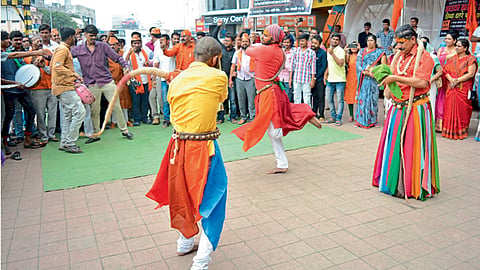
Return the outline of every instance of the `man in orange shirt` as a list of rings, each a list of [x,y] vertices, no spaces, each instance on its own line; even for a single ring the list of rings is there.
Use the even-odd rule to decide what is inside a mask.
[[[163,51],[165,56],[172,57],[176,56],[176,71],[180,72],[187,69],[192,62],[194,62],[194,54],[195,44],[192,40],[192,33],[188,30],[183,30],[180,37],[181,42],[170,49],[166,48]]]

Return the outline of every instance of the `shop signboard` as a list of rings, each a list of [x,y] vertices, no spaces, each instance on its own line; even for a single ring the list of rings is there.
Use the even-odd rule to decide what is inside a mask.
[[[250,0],[249,6],[248,17],[252,17],[278,15],[294,15],[309,14],[311,13],[312,3],[313,0]]]
[[[206,30],[205,23],[203,19],[195,19],[196,30],[194,31],[199,32],[205,32]]]
[[[246,13],[242,13],[240,14],[233,14],[213,15],[203,16],[205,26],[216,25],[218,21],[219,20],[223,20],[223,24],[226,25],[233,25],[245,23],[244,22],[247,15]]]
[[[315,27],[316,25],[316,17],[314,16],[293,16],[281,15],[283,16],[278,16],[278,23],[280,26],[284,26],[293,27],[295,23],[295,19],[299,19],[299,27]]]
[[[459,33],[468,35],[468,30],[465,29],[468,11],[468,0],[446,0],[445,7],[442,19],[442,27],[440,33],[440,37],[445,37],[449,29],[456,29]],[[477,14],[477,21],[480,13],[478,0],[476,4]]]
[[[256,26],[262,28],[263,28],[271,24],[272,24],[272,17],[270,16],[262,16],[260,17],[256,17]],[[244,22],[244,28],[247,29],[252,29],[254,25],[255,19],[252,17],[248,17]]]

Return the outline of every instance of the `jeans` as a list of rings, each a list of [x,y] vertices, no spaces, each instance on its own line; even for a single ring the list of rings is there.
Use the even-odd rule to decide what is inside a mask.
[[[325,118],[324,112],[325,108],[325,85],[322,78],[322,80],[316,80],[314,87],[313,89],[312,87],[312,109],[315,114],[322,118]]]
[[[149,100],[149,99],[148,83],[144,84],[143,84],[145,91],[144,93],[140,94],[136,94],[135,92],[136,90],[132,83],[129,86],[130,91],[132,100],[132,108],[133,118],[135,122],[141,122],[139,121],[147,122],[148,118]]]
[[[344,94],[346,82],[335,82],[333,83],[327,82],[326,88],[327,100],[330,110],[331,116],[333,120],[340,121],[342,120],[344,105]],[[336,92],[337,99],[338,105],[338,110],[335,110],[335,103],[333,99],[334,93]]]
[[[152,117],[155,119],[160,119],[160,112],[164,110],[163,106],[164,106],[166,101],[164,96],[163,95],[163,84],[167,82],[161,81],[161,78],[157,78],[156,81],[156,87],[152,87],[152,88],[149,95],[149,102],[151,110]]]
[[[78,94],[74,90],[70,90],[62,93],[57,97],[62,107],[63,117],[63,122],[60,146],[71,146],[76,145],[79,135],[79,129],[81,126],[86,114],[84,106]]]
[[[98,86],[97,84],[88,86],[91,92],[95,98],[95,102],[91,104],[91,116],[94,129],[94,132],[97,133],[100,131],[100,106],[102,94],[104,95],[106,99],[110,102],[113,96],[116,86],[112,80],[111,82],[102,86]],[[125,132],[129,129],[127,129],[126,121],[123,115],[118,98],[114,106],[113,110],[113,114],[115,114],[115,117],[118,122],[118,125],[121,132]],[[109,121],[106,118],[105,121]]]
[[[162,96],[163,102],[163,108],[164,120],[170,122],[170,111],[169,104],[167,98],[169,87],[166,81],[161,81]]]
[[[254,100],[256,95],[256,91],[255,82],[253,78],[249,80],[242,80],[238,78],[236,80],[236,87],[241,117],[244,120],[248,120],[247,113],[247,106],[248,108],[248,115],[250,120],[253,120],[255,116],[255,107]]]
[[[26,90],[21,93],[15,93],[3,92],[4,99],[5,105],[5,116],[1,133],[3,138],[8,138],[9,127],[14,115],[15,111],[15,100],[19,102],[25,112],[26,123],[25,134],[28,136],[32,135],[33,127],[34,126],[35,110],[31,98],[30,93]],[[23,122],[22,124],[22,131],[23,129]]]
[[[32,99],[33,104],[36,111],[37,117],[37,126],[42,142],[47,140],[55,137],[55,133],[57,118],[57,109],[58,99],[54,96],[52,94],[50,89],[43,90],[35,90],[31,91]]]
[[[228,93],[229,111],[230,115],[229,116],[229,121],[236,119],[238,117],[237,100],[237,95],[236,91],[235,86],[233,87],[229,87],[228,89]]]
[[[311,93],[310,82],[306,83],[300,83],[294,82],[294,93],[293,91],[294,97],[294,104],[298,104],[302,103],[302,95],[303,97],[303,103],[307,104],[311,107],[312,107],[311,100]]]

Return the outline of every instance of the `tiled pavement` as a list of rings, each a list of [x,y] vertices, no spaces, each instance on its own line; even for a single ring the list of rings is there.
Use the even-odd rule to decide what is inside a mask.
[[[475,142],[472,137],[462,141],[451,141],[438,137],[442,191],[439,195],[424,202],[410,200],[411,206],[403,200],[382,194],[371,186],[372,166],[381,129],[375,128],[370,130],[356,129],[349,123],[337,128],[364,135],[361,139],[287,152],[291,170],[285,175],[265,176],[263,172],[274,165],[273,155],[227,163],[229,186],[227,218],[220,245],[213,257],[210,269],[472,269],[480,269],[480,143]],[[23,161],[8,160],[2,170],[1,195],[1,269],[188,269],[193,255],[178,258],[175,253],[176,232],[169,228],[167,209],[154,210],[155,204],[144,196],[155,176],[118,180],[79,188],[42,193],[40,150],[22,150]],[[472,120],[471,135],[479,121]]]

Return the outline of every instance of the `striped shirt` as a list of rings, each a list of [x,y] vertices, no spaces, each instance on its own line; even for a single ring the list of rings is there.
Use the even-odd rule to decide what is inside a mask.
[[[312,75],[316,74],[316,54],[312,49],[308,48],[304,51],[299,47],[294,54],[293,57],[291,70],[294,72],[293,82],[302,83],[310,83],[311,79],[312,79]]]

